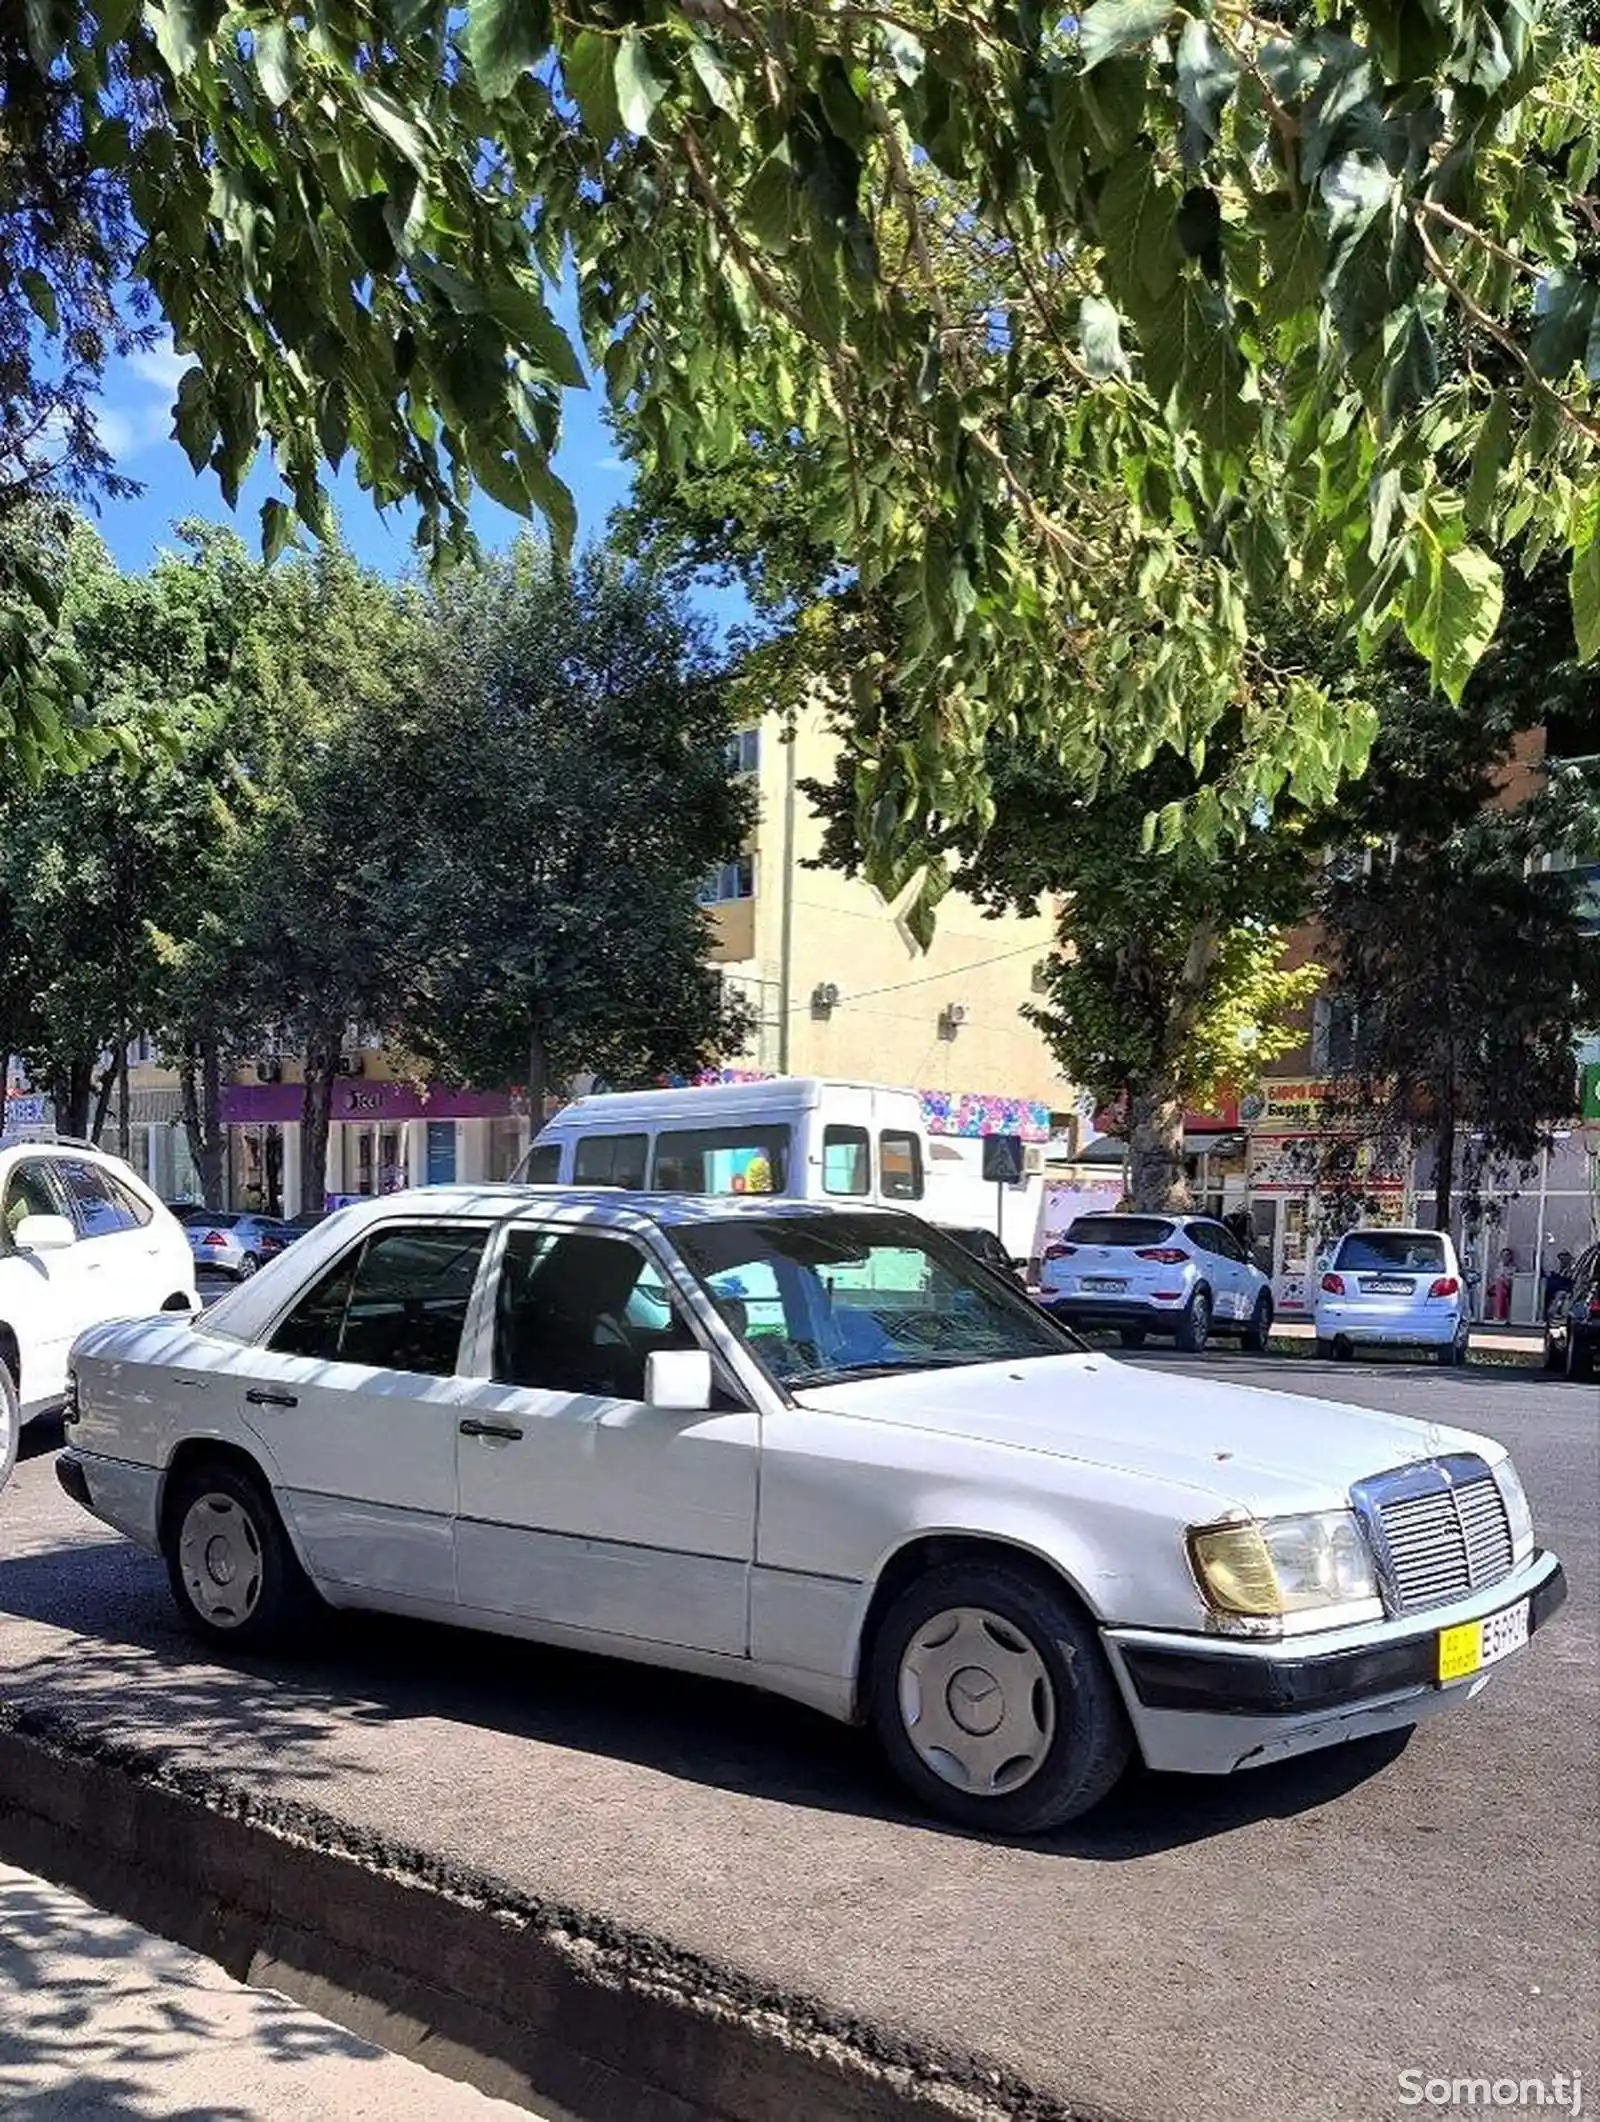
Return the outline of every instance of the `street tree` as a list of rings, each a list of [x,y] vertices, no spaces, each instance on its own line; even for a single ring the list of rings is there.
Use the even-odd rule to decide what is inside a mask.
[[[1600,424],[1593,398],[1600,59],[1559,9],[1510,0],[1367,0],[1356,16],[1096,0],[1079,15],[931,0],[879,6],[590,0],[310,0],[288,17],[226,0],[13,8],[0,29],[7,108],[50,80],[68,107],[56,129],[108,176],[140,244],[132,271],[194,362],[175,406],[178,437],[231,498],[267,436],[283,476],[262,524],[268,545],[328,519],[323,465],[348,459],[379,501],[413,501],[430,542],[459,540],[472,481],[571,535],[571,506],[549,471],[562,391],[581,371],[551,298],[565,276],[594,378],[635,417],[646,467],[724,463],[747,435],[800,435],[813,456],[804,516],[896,623],[856,684],[896,708],[858,778],[863,857],[886,884],[934,849],[941,819],[990,814],[990,735],[1023,734],[1087,782],[1161,747],[1180,754],[1241,718],[1237,773],[1190,830],[1242,834],[1296,773],[1357,770],[1372,732],[1313,680],[1247,685],[1254,617],[1284,586],[1345,612],[1365,649],[1398,629],[1453,699],[1497,627],[1503,549],[1568,555],[1581,649],[1600,644]],[[71,329],[46,247],[24,291],[47,343]],[[25,153],[5,208],[62,223]],[[992,297],[952,303],[948,260]]]
[[[1600,683],[1577,660],[1558,572],[1548,566],[1530,580],[1513,576],[1505,635],[1475,673],[1459,717],[1429,693],[1422,673],[1400,668],[1385,702],[1371,772],[1341,805],[1342,859],[1328,866],[1319,905],[1335,992],[1350,1014],[1354,1046],[1339,1097],[1376,1135],[1430,1145],[1438,1227],[1448,1228],[1459,1201],[1469,1204],[1494,1165],[1526,1163],[1576,1106],[1576,1043],[1600,1021],[1600,947],[1576,872],[1546,862],[1600,847],[1600,778],[1589,765],[1556,761],[1532,791],[1507,788],[1517,734],[1541,723],[1571,756],[1600,754]]]
[[[703,627],[646,575],[600,550],[570,569],[527,540],[506,556],[463,569],[418,600],[416,619],[428,649],[419,683],[363,724],[355,772],[379,789],[387,827],[373,838],[370,878],[390,920],[389,971],[412,1049],[448,1078],[487,1085],[522,1083],[537,1117],[552,1086],[579,1069],[622,1084],[703,1065],[740,1046],[747,1027],[722,994],[699,892],[708,873],[737,855],[750,818],[749,801],[728,770],[730,713]],[[449,742],[439,742],[437,701],[450,701]]]

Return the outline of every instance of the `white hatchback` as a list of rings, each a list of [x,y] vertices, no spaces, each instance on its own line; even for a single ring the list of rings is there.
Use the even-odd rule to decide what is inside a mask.
[[[1464,1278],[1450,1236],[1436,1231],[1375,1227],[1352,1229],[1342,1237],[1319,1282],[1313,1309],[1319,1353],[1347,1360],[1359,1346],[1401,1346],[1431,1349],[1443,1365],[1466,1362],[1470,1322]]]
[[[1042,1257],[1040,1301],[1056,1316],[1076,1328],[1117,1328],[1124,1346],[1137,1348],[1150,1334],[1173,1337],[1181,1350],[1198,1353],[1214,1334],[1236,1335],[1248,1350],[1265,1351],[1273,1322],[1272,1286],[1224,1224],[1203,1215],[1088,1214],[1075,1219],[1061,1239],[1047,1246]]]
[[[66,1392],[68,1357],[73,1341],[91,1326],[169,1311],[187,1314],[198,1309],[194,1267],[187,1239],[176,1218],[124,1162],[93,1147],[60,1139],[0,1141],[0,1487],[11,1474],[23,1424],[62,1407]]]

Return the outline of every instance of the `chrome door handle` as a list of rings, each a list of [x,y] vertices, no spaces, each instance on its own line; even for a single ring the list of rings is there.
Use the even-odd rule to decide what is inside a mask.
[[[487,1422],[474,1418],[464,1418],[459,1425],[460,1434],[467,1437],[496,1438],[512,1441],[521,1441],[525,1432],[515,1425]]]
[[[296,1395],[280,1393],[259,1389],[249,1389],[244,1397],[250,1405],[290,1409],[299,1406]]]

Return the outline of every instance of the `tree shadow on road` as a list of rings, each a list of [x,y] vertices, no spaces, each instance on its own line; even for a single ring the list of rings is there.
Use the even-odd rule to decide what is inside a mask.
[[[902,1801],[865,1735],[794,1704],[728,1683],[493,1636],[382,1617],[326,1613],[301,1651],[290,1657],[217,1665],[190,1643],[171,1604],[160,1565],[125,1544],[53,1549],[0,1562],[0,1612],[72,1632],[70,1656],[53,1647],[0,1673],[0,1694],[38,1718],[205,1760],[211,1774],[261,1795],[381,1774],[368,1744],[359,1760],[348,1743],[353,1731],[425,1720],[484,1730],[516,1740],[624,1761],[681,1779],[807,1810],[883,1818],[932,1834],[951,1833]],[[1229,1833],[1260,1819],[1290,1817],[1332,1803],[1394,1761],[1409,1736],[1401,1733],[1218,1780],[1134,1774],[1094,1817],[1032,1847],[1084,1859],[1121,1863]]]

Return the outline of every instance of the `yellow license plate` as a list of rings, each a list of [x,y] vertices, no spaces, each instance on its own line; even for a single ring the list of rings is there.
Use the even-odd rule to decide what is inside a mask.
[[[1530,1602],[1526,1599],[1487,1617],[1440,1630],[1438,1640],[1438,1678],[1441,1685],[1470,1676],[1525,1646],[1530,1636]]]

